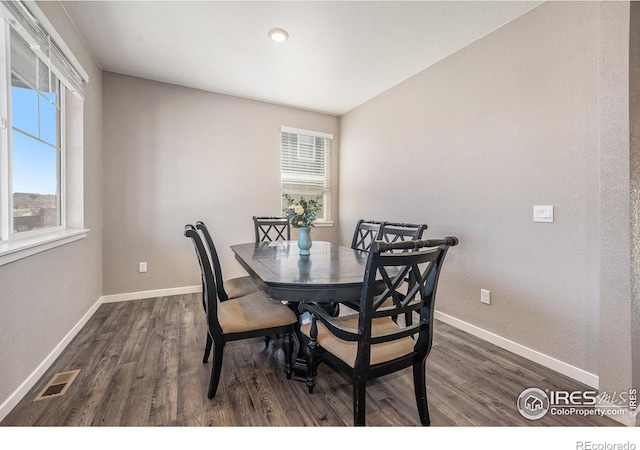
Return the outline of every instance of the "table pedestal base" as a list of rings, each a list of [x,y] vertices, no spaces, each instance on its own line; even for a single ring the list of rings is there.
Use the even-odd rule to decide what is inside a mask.
[[[307,367],[305,355],[305,351],[307,342],[307,337],[300,332],[300,327],[303,321],[303,316],[310,320],[308,312],[300,314],[298,310],[298,304],[291,304],[290,302],[289,306],[298,315],[298,323],[296,331],[293,337],[294,343],[293,342],[294,351],[297,347],[297,352],[294,352],[294,359],[292,363],[292,379],[299,381],[306,382],[307,372]],[[338,317],[340,309],[338,302],[331,302],[330,303],[320,304],[319,305],[334,317]]]

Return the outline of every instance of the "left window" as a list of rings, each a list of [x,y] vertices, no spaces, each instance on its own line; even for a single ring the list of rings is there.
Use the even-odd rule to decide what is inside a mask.
[[[10,208],[9,233],[15,235],[41,230],[62,227],[62,202],[64,193],[61,175],[61,170],[64,154],[61,118],[64,114],[61,100],[64,90],[56,76],[34,52],[29,45],[15,30],[10,29],[10,48],[11,86],[9,94],[11,131],[9,135]]]
[[[89,79],[36,4],[25,5],[25,1],[3,1],[0,7],[0,265],[82,238],[86,235],[83,217],[83,106],[84,100],[83,83]]]

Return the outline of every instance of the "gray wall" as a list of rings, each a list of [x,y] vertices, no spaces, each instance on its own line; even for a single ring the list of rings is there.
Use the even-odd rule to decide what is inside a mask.
[[[208,225],[220,254],[224,274],[226,278],[246,274],[235,261],[229,248],[230,244],[254,241],[252,215],[280,215],[280,126],[285,126],[334,133],[333,186],[336,197],[339,150],[338,117],[331,116],[105,72],[104,77],[104,243],[104,272],[103,295],[109,295],[159,289],[200,285],[200,275],[192,244],[183,235],[184,225],[201,219]],[[312,232],[315,239],[337,240],[337,228],[315,228]],[[148,273],[137,273],[140,261],[148,262]]]
[[[599,358],[598,371],[601,390],[611,392],[627,390],[632,386],[633,376],[632,340],[631,269],[631,240],[630,226],[631,220],[630,174],[629,73],[630,4],[625,2],[606,2],[599,5],[599,120],[600,166],[599,171],[600,193],[600,267],[599,280],[600,294],[598,354]]]
[[[314,230],[315,237],[349,244],[354,224],[360,217],[429,223],[428,236],[457,235],[462,243],[448,254],[436,309],[599,376],[602,389],[626,389],[638,379],[637,293],[631,294],[631,280],[637,283],[638,252],[629,255],[630,207],[637,170],[629,167],[629,115],[637,122],[637,97],[624,119],[628,80],[623,61],[628,55],[628,3],[549,2],[340,118],[103,72],[95,63],[56,2],[42,2],[41,7],[90,75],[84,119],[85,226],[91,229],[88,238],[0,267],[0,404],[10,397],[102,295],[199,285],[200,279],[191,244],[182,235],[183,224],[201,219],[209,223],[221,251],[226,277],[243,274],[227,247],[232,243],[253,240],[252,214],[279,214],[279,127],[284,125],[336,134],[334,170],[340,173],[340,191],[335,176],[334,193],[340,198],[339,227]],[[556,221],[552,224],[532,223],[532,207],[536,204],[555,204]],[[479,289],[491,289],[492,306],[479,303]],[[149,273],[137,274],[138,261],[149,262]],[[637,81],[637,62],[630,78]]]
[[[630,150],[631,180],[631,199],[632,217],[631,221],[632,239],[631,251],[632,263],[632,309],[631,313],[632,343],[631,353],[632,357],[632,365],[634,369],[632,386],[640,386],[640,2],[632,2],[630,8],[630,84],[629,102],[630,114]]]
[[[598,374],[599,247],[598,38],[598,3],[548,2],[341,117],[340,242],[347,243],[352,235],[349,226],[360,217],[400,221],[425,221],[429,226],[427,237],[458,236],[461,244],[449,251],[444,268],[436,308],[444,313],[589,372]],[[533,223],[533,205],[555,205],[555,223]],[[480,304],[480,289],[490,289],[492,305]],[[367,174],[366,183],[359,174]]]
[[[89,74],[90,82],[85,86],[86,100],[84,107],[84,225],[91,230],[86,239],[56,248],[0,267],[0,365],[0,405],[5,402],[48,356],[99,299],[102,291],[102,74],[57,2],[41,2],[39,6]]]

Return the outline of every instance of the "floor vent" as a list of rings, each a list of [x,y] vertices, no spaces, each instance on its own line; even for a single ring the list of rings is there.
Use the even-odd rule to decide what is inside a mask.
[[[33,401],[37,401],[61,396],[65,394],[69,387],[76,377],[80,370],[73,370],[75,371],[64,372],[56,374]]]

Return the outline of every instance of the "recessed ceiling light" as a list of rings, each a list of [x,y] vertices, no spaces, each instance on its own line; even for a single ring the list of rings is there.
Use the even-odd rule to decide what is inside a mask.
[[[283,42],[287,40],[289,36],[287,32],[287,31],[284,30],[279,28],[275,28],[270,30],[268,34],[271,39],[276,42]]]

